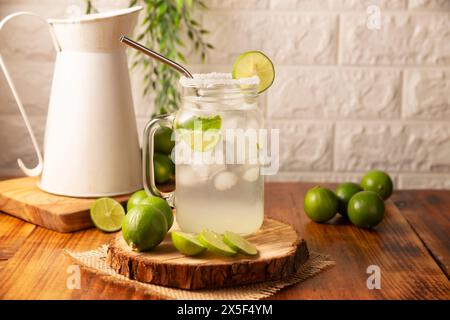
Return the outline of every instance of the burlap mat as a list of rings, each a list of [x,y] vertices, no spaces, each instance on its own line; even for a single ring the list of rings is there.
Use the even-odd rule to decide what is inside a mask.
[[[235,287],[216,289],[194,290],[186,290],[144,283],[130,279],[117,273],[107,265],[106,259],[108,245],[103,245],[94,250],[76,253],[68,250],[63,250],[67,255],[72,258],[75,262],[88,271],[102,276],[108,280],[143,289],[147,294],[167,299],[198,300],[222,300],[245,299],[256,300],[269,297],[286,286],[292,285],[303,281],[321,272],[335,264],[328,256],[314,252],[310,252],[310,256],[308,260],[299,271],[298,273],[286,279],[275,281],[265,282],[249,285]]]

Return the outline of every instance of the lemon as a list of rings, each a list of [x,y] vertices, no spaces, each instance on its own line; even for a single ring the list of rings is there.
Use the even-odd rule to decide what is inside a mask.
[[[186,255],[197,255],[203,253],[207,248],[201,244],[195,235],[179,231],[173,231],[171,234],[173,244],[178,251]]]
[[[274,66],[270,59],[263,53],[259,51],[250,51],[242,54],[237,58],[233,65],[232,75],[234,79],[245,78],[254,76],[258,76],[260,80],[258,91],[259,94],[266,90],[271,86],[274,81],[275,75],[275,71]]]

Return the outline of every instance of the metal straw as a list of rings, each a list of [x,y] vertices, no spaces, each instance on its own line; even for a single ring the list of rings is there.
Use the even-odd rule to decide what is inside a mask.
[[[121,36],[120,41],[126,44],[131,47],[140,51],[147,55],[152,57],[159,61],[172,67],[189,78],[193,78],[192,74],[184,67],[183,66],[164,56],[136,42],[125,36]]]

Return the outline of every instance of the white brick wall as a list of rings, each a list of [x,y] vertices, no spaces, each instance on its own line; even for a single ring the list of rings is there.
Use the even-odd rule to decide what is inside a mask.
[[[208,38],[216,47],[209,58],[208,65],[201,65],[193,58],[190,68],[197,72],[227,71],[238,54],[244,51],[258,49],[272,57],[277,71],[276,81],[271,89],[261,96],[261,104],[267,118],[268,127],[281,128],[281,172],[270,180],[283,181],[358,181],[364,171],[375,167],[391,172],[397,186],[404,188],[450,188],[450,0],[207,0],[210,10],[200,16],[211,33]],[[38,136],[42,140],[54,55],[45,30],[40,22],[19,21],[2,36],[2,51],[10,65]],[[20,157],[29,162],[35,161],[30,142],[4,78],[0,75],[0,175],[19,175],[15,158]],[[80,0],[0,0],[0,18],[13,11],[28,10],[47,16],[61,15],[69,4],[74,4]],[[151,114],[151,98],[142,98],[139,75],[134,73],[132,80],[138,125],[140,131]],[[377,5],[381,10],[381,30],[368,30],[366,8],[370,5]],[[127,6],[128,0],[93,0],[97,7],[106,9]]]

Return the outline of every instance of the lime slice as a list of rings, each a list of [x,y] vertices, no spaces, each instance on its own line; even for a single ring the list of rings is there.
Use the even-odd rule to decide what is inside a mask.
[[[173,244],[178,251],[186,255],[197,255],[205,251],[206,249],[193,234],[181,232],[182,231],[173,231],[171,234]]]
[[[206,247],[211,251],[216,254],[226,256],[231,256],[236,254],[236,251],[231,248],[226,244],[224,242],[222,236],[212,231],[204,229],[198,236],[200,243]]]
[[[194,116],[180,123],[176,123],[177,134],[194,150],[202,152],[208,151],[213,149],[221,139],[220,129],[222,120],[220,115],[216,115],[214,116]]]
[[[97,228],[103,231],[108,232],[113,232],[117,231],[121,229],[122,221],[125,215],[125,211],[121,204],[115,200],[110,198],[99,198],[92,205],[90,210],[90,214],[92,221]]]
[[[271,86],[274,80],[275,76],[275,70],[273,64],[269,58],[263,53],[259,51],[250,51],[242,54],[238,57],[234,63],[232,75],[234,79],[245,78],[254,76],[258,76],[260,80],[258,91],[260,94]]]
[[[229,231],[225,231],[223,238],[223,241],[230,247],[234,250],[240,253],[247,255],[257,255],[258,251],[256,247],[247,240],[239,235],[235,233]]]
[[[220,131],[215,130],[201,131],[194,130],[194,131],[183,129],[179,129],[177,132],[184,141],[190,146],[192,150],[203,152],[208,151],[213,149],[221,139],[221,135]]]

